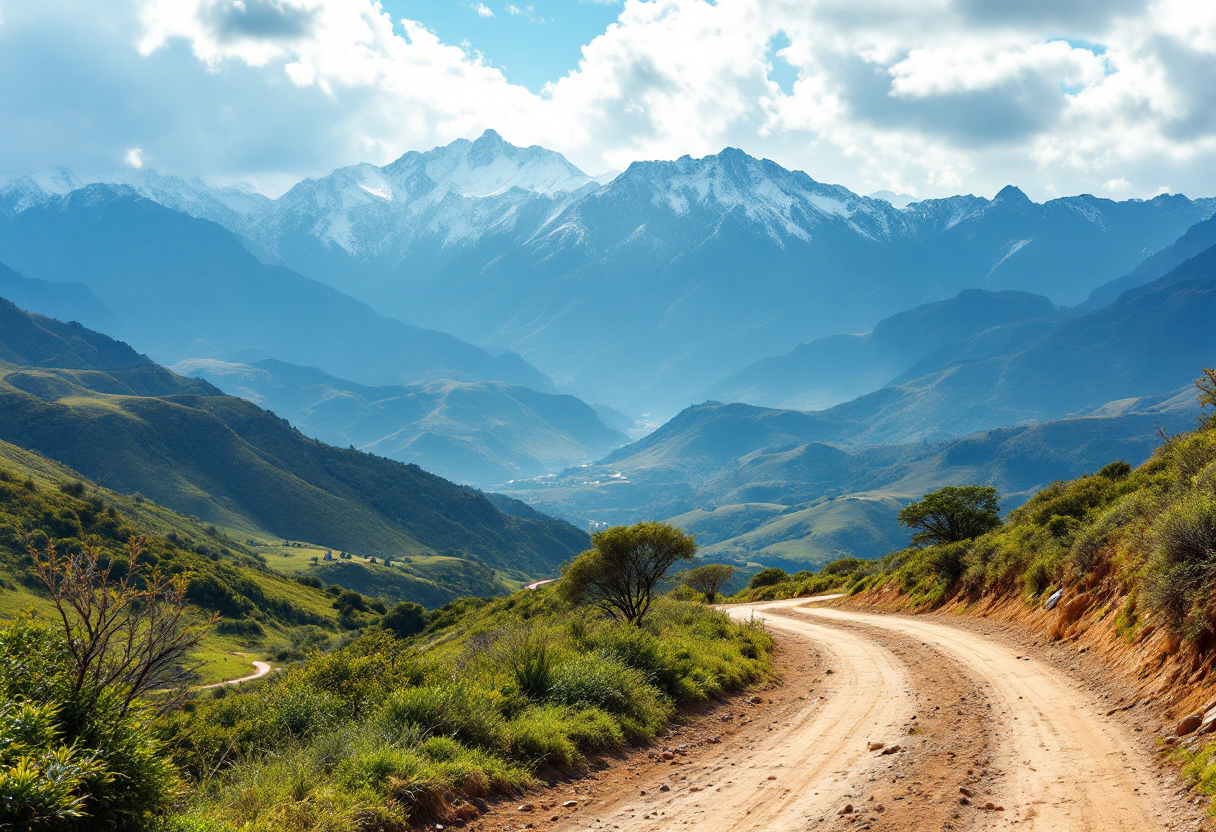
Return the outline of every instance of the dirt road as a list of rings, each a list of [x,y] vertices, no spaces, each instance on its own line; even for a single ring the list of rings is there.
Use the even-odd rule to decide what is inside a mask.
[[[199,689],[209,689],[232,685],[238,685],[244,682],[259,678],[270,672],[272,668],[267,662],[255,660],[251,662],[255,669],[254,673],[238,678],[223,681],[203,686]]]
[[[807,606],[806,599],[726,608],[734,618],[760,617],[777,635],[812,641],[829,669],[783,722],[735,747],[717,746],[666,777],[665,788],[645,788],[553,820],[557,829],[646,830],[676,828],[721,832],[847,829],[903,830],[938,829],[1015,830],[1031,832],[1141,832],[1185,828],[1151,762],[1121,726],[1104,719],[1097,700],[1066,676],[985,637],[935,621]],[[867,750],[870,740],[887,744],[884,749]]]

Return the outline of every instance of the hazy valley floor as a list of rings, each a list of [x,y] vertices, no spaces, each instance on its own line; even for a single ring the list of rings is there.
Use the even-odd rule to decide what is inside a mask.
[[[778,679],[754,698],[722,701],[654,748],[633,751],[584,778],[559,782],[521,803],[499,804],[474,823],[477,829],[628,830],[683,828],[720,832],[751,830],[1032,830],[1062,832],[1210,829],[1210,823],[1173,770],[1155,758],[1153,736],[1161,728],[1142,713],[1107,715],[1119,680],[1091,677],[1071,659],[1060,661],[1057,648],[1022,645],[1014,634],[964,620],[946,623],[939,617],[874,614],[839,608],[809,607],[802,599],[727,607],[735,618],[763,617],[778,641]]]

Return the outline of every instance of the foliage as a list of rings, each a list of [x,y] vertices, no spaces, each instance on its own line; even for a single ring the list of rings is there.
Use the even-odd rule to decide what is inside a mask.
[[[676,562],[693,559],[697,547],[693,538],[671,525],[655,522],[643,522],[630,527],[618,526],[594,534],[592,540],[593,548],[579,555],[566,569],[558,585],[563,597],[572,605],[589,604],[622,617],[627,622],[640,624],[652,604],[656,587]]]
[[[721,588],[733,577],[734,567],[730,565],[720,564],[707,564],[682,573],[679,577],[686,586],[695,591],[704,595],[706,603],[714,603]]]
[[[128,702],[124,686],[116,684],[94,691],[91,678],[78,689],[74,663],[62,634],[26,616],[0,628],[0,828],[75,830],[139,830],[151,825],[177,795],[178,776],[150,732],[144,707]]]
[[[1196,381],[1196,386],[1200,391],[1200,396],[1199,401],[1202,406],[1211,406],[1216,408],[1216,369],[1212,369],[1204,368],[1202,377]]]
[[[167,575],[143,561],[147,541],[132,535],[121,568],[103,558],[99,539],[89,537],[63,554],[51,543],[41,552],[31,544],[27,547],[34,571],[54,606],[61,626],[73,698],[87,710],[101,697],[118,690],[124,716],[137,698],[160,686],[181,684],[190,672],[181,663],[186,654],[198,645],[206,627],[189,626],[186,614],[187,574]]]
[[[676,707],[751,682],[765,672],[771,642],[761,628],[737,623],[705,606],[657,598],[641,625],[595,615],[570,620],[560,596],[550,587],[480,604],[454,605],[419,638],[403,641],[387,633],[368,635],[326,655],[319,655],[257,685],[191,701],[189,711],[176,715],[169,729],[184,767],[200,785],[180,822],[217,818],[230,828],[269,830],[407,829],[424,817],[453,821],[475,815],[467,802],[492,794],[513,794],[532,784],[536,769],[581,767],[588,755],[657,733]]]
[[[925,495],[922,499],[907,506],[899,513],[899,521],[902,525],[919,530],[911,538],[914,545],[925,543],[937,544],[954,543],[974,538],[1001,525],[996,488],[970,484],[970,486],[948,486]]]
[[[753,579],[767,572],[758,584],[749,586],[735,595],[731,601],[762,601],[779,600],[798,597],[809,597],[848,590],[873,574],[877,567],[877,562],[852,557],[838,559],[823,565],[817,573],[804,571],[789,575],[782,570],[770,567],[758,572]]]
[[[407,638],[423,631],[426,626],[426,609],[418,604],[410,602],[399,602],[390,609],[381,619],[381,626],[390,631],[400,638]]]
[[[768,567],[762,569],[752,576],[748,584],[748,589],[755,589],[767,586],[775,585],[786,581],[789,577],[785,570],[775,567]]]
[[[1092,475],[1050,485],[1010,514],[1008,522],[974,538],[893,552],[876,564],[872,575],[850,585],[849,592],[897,587],[903,600],[915,606],[935,606],[953,598],[975,598],[986,593],[1019,594],[1029,603],[1038,603],[1050,592],[1062,587],[1075,595],[1094,593],[1106,596],[1117,611],[1114,619],[1117,632],[1131,643],[1159,626],[1184,639],[1200,642],[1216,633],[1216,423],[1208,419],[1192,432],[1167,437],[1151,459],[1133,471],[1125,462],[1111,462]],[[1212,377],[1207,371],[1198,386],[1206,393]]]

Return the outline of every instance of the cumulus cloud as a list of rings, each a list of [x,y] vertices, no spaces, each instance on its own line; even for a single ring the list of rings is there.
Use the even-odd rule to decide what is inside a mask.
[[[139,148],[132,148],[126,152],[123,158],[125,163],[129,166],[136,169],[140,169],[144,166],[144,161],[142,157],[142,150]]]
[[[137,139],[162,165],[219,179],[287,180],[359,161],[386,162],[408,149],[423,149],[494,126],[511,142],[551,146],[591,172],[622,168],[635,159],[710,154],[729,144],[865,193],[879,189],[930,196],[965,190],[989,194],[1014,181],[1035,197],[1088,191],[1151,197],[1165,180],[1197,195],[1216,191],[1216,4],[1193,0],[948,0],[917,3],[887,0],[625,0],[615,23],[585,46],[578,67],[533,95],[467,46],[446,43],[416,20],[392,20],[375,0],[128,0],[85,12],[67,0],[13,6],[20,21],[0,27],[0,93],[22,59],[50,64],[34,49],[58,36],[61,74],[76,73],[131,106],[99,106],[107,98],[73,93],[48,116],[28,93],[0,99],[0,139],[16,138],[4,166],[63,147],[66,164],[95,151],[34,137],[59,121],[58,135],[97,136],[62,126],[113,120],[100,135],[128,149]],[[791,79],[783,88],[770,77],[776,42]],[[479,14],[493,11],[484,3],[469,4]]]

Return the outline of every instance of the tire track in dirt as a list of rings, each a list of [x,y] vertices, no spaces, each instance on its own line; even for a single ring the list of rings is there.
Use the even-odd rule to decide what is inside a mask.
[[[682,771],[682,782],[668,792],[655,790],[598,808],[594,818],[570,818],[560,828],[643,830],[680,826],[715,832],[802,830],[836,816],[856,782],[868,772],[884,771],[889,760],[866,750],[867,736],[898,736],[914,713],[912,683],[902,663],[885,648],[871,640],[834,627],[790,617],[764,616],[767,626],[815,642],[831,672],[789,723],[730,753],[730,759],[721,756],[688,764]],[[749,606],[729,607],[730,615],[745,620],[760,609]]]
[[[972,676],[983,682],[994,707],[997,725],[992,749],[997,766],[1006,773],[995,803],[1005,806],[1003,812],[987,814],[982,829],[1027,832],[1145,832],[1170,828],[1165,797],[1154,779],[1151,764],[1139,754],[1121,727],[1100,717],[1098,701],[1059,672],[974,633],[941,624],[904,616],[874,615],[830,608],[800,608],[786,601],[783,608],[806,620],[864,625],[911,636],[957,660]]]

